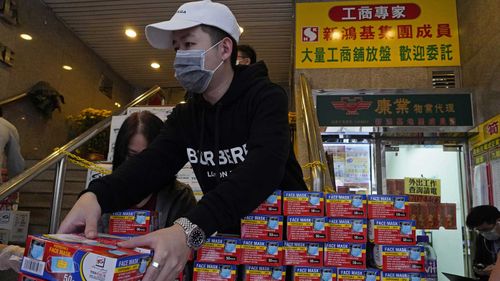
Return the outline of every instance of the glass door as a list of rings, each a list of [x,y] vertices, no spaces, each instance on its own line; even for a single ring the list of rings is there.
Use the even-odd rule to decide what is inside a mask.
[[[432,238],[432,243],[437,255],[438,275],[439,280],[448,280],[441,272],[446,272],[463,276],[468,274],[468,262],[469,258],[466,249],[462,233],[465,220],[464,216],[463,197],[465,183],[464,174],[464,154],[460,148],[448,149],[441,145],[415,145],[407,144],[391,145],[391,143],[383,143],[384,151],[382,154],[383,175],[383,183],[388,179],[420,178],[437,179],[441,180],[441,203],[456,203],[456,229],[448,229],[424,230]],[[384,191],[388,190],[384,185]],[[422,233],[423,229],[417,233]]]

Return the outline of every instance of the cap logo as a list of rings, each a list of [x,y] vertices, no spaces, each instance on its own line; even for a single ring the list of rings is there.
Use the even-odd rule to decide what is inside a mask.
[[[179,10],[175,13],[179,13],[186,14],[186,10]]]

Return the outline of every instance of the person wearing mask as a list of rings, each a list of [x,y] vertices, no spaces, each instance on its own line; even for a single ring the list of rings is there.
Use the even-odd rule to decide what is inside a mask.
[[[248,65],[253,64],[257,62],[257,58],[255,50],[250,46],[248,45],[238,45],[238,47],[237,64],[242,65]]]
[[[125,119],[118,132],[114,148],[112,165],[114,170],[123,164],[127,159],[134,157],[145,149],[161,131],[163,124],[161,119],[149,111],[140,111],[132,114]],[[158,211],[159,215],[159,227],[169,227],[173,225],[174,221],[186,213],[196,205],[196,200],[192,190],[189,186],[174,179],[166,184],[162,189],[149,195],[139,203],[132,207],[134,209],[140,209],[154,211]],[[103,216],[103,227],[106,229],[109,217],[107,214]]]
[[[20,140],[18,132],[15,126],[11,123],[2,117],[4,113],[0,107],[0,146],[2,150],[0,153],[0,168],[7,168],[7,179],[13,178],[24,170],[25,166],[25,161],[21,153],[20,144]],[[4,180],[0,177],[0,184]]]
[[[473,261],[473,269],[476,276],[481,280],[500,280],[500,262],[498,262],[498,253],[500,250],[500,212],[496,207],[489,205],[481,205],[473,208],[466,218],[466,224],[468,228],[473,230],[479,234],[476,236],[475,245],[475,253]],[[495,273],[497,279],[493,278],[493,270]]]
[[[154,251],[154,256],[142,281],[158,281],[173,280],[183,268],[192,250],[197,249],[214,233],[238,233],[241,218],[247,215],[276,190],[307,190],[300,167],[294,155],[289,135],[288,114],[288,97],[283,89],[269,80],[267,68],[262,61],[249,66],[236,66],[237,48],[240,32],[236,19],[227,6],[208,0],[184,3],[168,21],[153,24],[146,26],[146,37],[152,46],[159,49],[172,49],[176,51],[174,63],[175,77],[184,88],[194,96],[185,103],[177,105],[169,116],[159,136],[142,152],[125,162],[110,175],[92,181],[87,189],[79,198],[60,226],[59,233],[73,233],[83,230],[88,238],[96,237],[96,226],[101,213],[122,209],[138,203],[150,194],[163,188],[188,161],[193,168],[204,195],[189,213],[175,221],[173,226],[119,243],[123,247],[151,247]]]

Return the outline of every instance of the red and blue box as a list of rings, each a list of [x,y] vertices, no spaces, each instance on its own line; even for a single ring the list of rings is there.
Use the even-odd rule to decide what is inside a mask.
[[[412,273],[392,272],[381,272],[381,281],[424,281],[426,280],[425,275],[424,273]]]
[[[141,280],[152,258],[151,250],[138,248],[133,249],[119,248],[116,244],[124,239],[107,235],[103,235],[95,239],[86,239],[83,235],[67,234],[42,235],[28,236],[26,243],[25,255],[21,265],[21,272],[47,281],[67,281],[102,280],[109,281],[128,280],[135,281]]]
[[[293,267],[293,281],[337,281],[337,269],[332,267]]]
[[[283,194],[283,212],[285,216],[324,216],[324,210],[325,206],[324,201],[324,194],[321,192],[314,192],[292,191],[284,191]]]
[[[216,263],[225,264],[234,264],[236,265],[241,264],[241,241],[240,239],[221,237],[215,236],[213,237],[209,237],[205,243],[201,247],[197,252],[197,261],[202,262]]]
[[[341,218],[367,218],[367,196],[362,194],[326,194],[326,216],[330,217]]]
[[[205,263],[195,262],[193,272],[193,281],[236,281],[237,275],[237,269],[236,265],[218,264]]]
[[[328,221],[326,217],[311,217],[289,216],[287,219],[287,241],[295,241],[324,242],[328,242]]]
[[[367,269],[363,270],[359,269],[339,268],[337,272],[337,281],[380,281],[381,279],[381,274],[379,270],[373,269]]]
[[[241,258],[242,264],[260,265],[267,266],[279,266],[283,265],[284,253],[284,245],[282,241],[274,241],[252,240],[241,240]]]
[[[109,234],[113,235],[128,236],[135,236],[147,234],[152,232],[158,229],[159,223],[158,212],[154,211],[144,210],[123,210],[125,211],[114,212],[110,214],[109,221],[108,230]]]
[[[423,246],[405,246],[383,245],[374,245],[374,260],[377,267],[386,272],[425,272],[425,251]]]
[[[369,229],[368,233],[369,241],[375,244],[388,245],[416,245],[416,220],[393,220],[377,219],[373,219],[369,221]]]
[[[241,219],[241,238],[244,239],[269,240],[282,241],[284,237],[283,234],[283,216],[252,215],[250,215]]]
[[[257,209],[252,212],[253,214],[268,215],[281,215],[282,213],[282,191],[280,190],[276,190],[262,203],[261,203]]]
[[[368,232],[367,219],[363,219],[335,218],[328,218],[328,237],[329,241],[342,242],[362,243],[366,243],[368,239]]]
[[[324,244],[320,242],[294,242],[284,241],[284,265],[305,266],[313,266],[319,267],[323,266],[324,254],[323,255],[324,248]]]
[[[286,267],[282,266],[272,267],[268,266],[252,265],[246,265],[244,268],[244,276],[243,280],[246,281],[284,281],[286,277]]]
[[[368,195],[368,219],[410,219],[408,200],[408,196],[398,195]]]
[[[334,267],[342,267],[360,269],[366,269],[367,267],[366,244],[362,243],[354,243],[334,242],[326,243],[324,247],[324,265]]]

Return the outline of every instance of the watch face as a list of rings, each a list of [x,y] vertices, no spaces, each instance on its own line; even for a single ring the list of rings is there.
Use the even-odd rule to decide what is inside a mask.
[[[198,228],[193,229],[189,236],[189,241],[188,245],[191,245],[191,247],[196,249],[200,247],[205,241],[205,237],[204,233],[201,229],[197,227]]]

